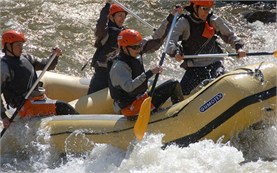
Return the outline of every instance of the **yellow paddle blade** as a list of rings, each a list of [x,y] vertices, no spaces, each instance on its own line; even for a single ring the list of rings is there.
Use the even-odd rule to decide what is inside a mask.
[[[277,58],[277,51],[276,49],[273,53],[274,57]]]
[[[151,97],[147,97],[143,102],[141,106],[139,114],[134,127],[134,132],[136,137],[138,141],[142,140],[145,132],[148,126],[149,118],[150,120],[151,103],[152,98]]]

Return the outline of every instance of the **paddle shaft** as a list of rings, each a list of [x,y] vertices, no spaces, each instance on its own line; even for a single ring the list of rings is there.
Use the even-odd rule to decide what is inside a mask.
[[[138,141],[142,140],[145,132],[147,129],[147,128],[150,118],[151,104],[152,98],[155,88],[159,75],[159,73],[157,73],[154,80],[151,90],[148,97],[144,100],[140,108],[140,111],[138,117],[134,126],[134,133]],[[162,66],[164,59],[166,55],[166,51],[168,46],[171,35],[177,19],[178,13],[176,13],[172,22],[169,33],[168,34],[165,46],[160,60],[159,65]]]
[[[233,57],[238,56],[238,53],[225,53],[221,54],[206,54],[190,55],[184,55],[184,59],[188,59],[201,58],[222,58],[226,57],[230,56],[228,57]],[[249,53],[246,53],[247,56],[255,56],[268,55],[272,55],[275,53],[273,52],[253,52]]]
[[[136,14],[120,3],[116,0],[112,0],[112,1],[123,9],[127,12],[129,13],[141,22],[151,28],[155,31],[156,29],[150,24],[144,20]]]
[[[172,33],[173,30],[176,22],[177,20],[178,13],[176,11],[176,13],[172,22],[169,33],[167,37],[167,38],[163,51],[161,58],[159,62],[159,66],[162,66],[163,63],[165,58],[167,49]],[[152,97],[153,93],[154,93],[155,87],[157,83],[159,75],[159,74],[158,72],[155,76],[154,82],[153,82],[151,90],[149,95]]]
[[[32,86],[31,88],[24,98],[24,99],[16,110],[13,114],[11,118],[10,117],[10,122],[12,123],[18,113],[21,109],[25,103],[25,102],[29,97],[38,84],[41,79],[51,64],[55,58],[57,54],[55,53],[54,53],[42,71],[38,78]],[[3,136],[7,129],[8,128],[3,128],[3,130],[1,132],[1,137]]]

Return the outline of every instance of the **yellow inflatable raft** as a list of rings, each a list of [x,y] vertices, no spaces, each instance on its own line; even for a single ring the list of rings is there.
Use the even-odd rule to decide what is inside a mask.
[[[184,146],[205,138],[216,140],[224,135],[224,141],[228,141],[232,136],[237,134],[246,128],[264,119],[267,111],[274,112],[276,116],[276,90],[277,68],[276,64],[270,63],[260,63],[238,69],[228,73],[211,82],[186,100],[152,115],[148,127],[148,133],[161,133],[165,134],[163,141],[165,145],[175,143]],[[134,138],[133,128],[136,121],[131,121],[120,115],[108,115],[113,114],[112,105],[112,101],[106,88],[102,91],[86,96],[87,86],[81,91],[84,96],[70,102],[68,102],[83,114],[99,114],[97,115],[91,115],[69,116],[71,115],[57,116],[44,119],[42,126],[48,129],[51,136],[51,143],[61,152],[69,151],[74,152],[81,152],[89,150],[93,147],[93,143],[108,143],[120,148],[126,149]],[[49,84],[46,80],[53,76],[51,79],[52,87],[55,88],[55,84],[59,82],[63,92],[57,89],[52,93],[47,93],[48,97],[68,101],[74,98],[79,89],[83,87],[82,79],[78,79],[72,82],[72,77],[67,77],[55,75],[48,73],[43,80],[45,88],[49,91]],[[72,132],[82,131],[81,135],[72,135]],[[85,144],[77,141],[83,141],[87,141]]]
[[[205,139],[211,139],[215,141],[224,135],[223,142],[227,141],[232,137],[250,126],[265,119],[267,115],[274,115],[276,120],[276,101],[277,65],[273,63],[260,63],[240,68],[228,73],[216,79],[208,84],[191,96],[183,101],[156,113],[151,116],[147,131],[149,133],[164,133],[163,141],[165,146],[174,143],[183,146]],[[79,153],[91,150],[95,143],[106,143],[124,149],[128,147],[131,141],[135,139],[133,129],[135,121],[127,120],[123,115],[114,115],[112,108],[112,100],[107,89],[98,92],[90,95],[86,95],[89,81],[88,80],[47,72],[42,80],[46,89],[49,98],[67,101],[79,111],[82,115],[67,115],[42,118],[39,127],[48,131],[50,137],[49,141],[40,140],[43,143],[49,143],[61,153],[68,152]]]

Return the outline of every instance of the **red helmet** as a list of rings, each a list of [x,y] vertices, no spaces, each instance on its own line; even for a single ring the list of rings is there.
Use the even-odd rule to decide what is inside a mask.
[[[212,7],[214,4],[214,0],[190,0],[190,2],[196,5],[208,7]]]
[[[2,47],[3,49],[6,43],[22,42],[26,42],[26,38],[25,38],[24,34],[18,31],[13,30],[9,30],[5,32],[4,33],[2,36]]]
[[[143,39],[141,35],[138,31],[131,29],[128,29],[121,31],[117,38],[118,44],[119,46],[126,47],[131,45],[135,45],[141,43],[142,39]]]
[[[116,4],[112,4],[110,7],[109,12],[110,15],[112,15],[118,12],[125,12],[127,15],[127,12],[122,8]]]

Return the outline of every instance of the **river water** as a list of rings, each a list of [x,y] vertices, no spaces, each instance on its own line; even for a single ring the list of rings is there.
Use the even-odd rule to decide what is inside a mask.
[[[277,125],[273,123],[265,129],[254,130],[250,128],[226,144],[222,144],[219,139],[216,143],[206,140],[193,144],[185,148],[180,148],[176,146],[171,146],[165,150],[161,150],[163,134],[148,134],[144,140],[128,151],[124,151],[105,144],[99,144],[90,152],[83,156],[66,155],[62,159],[44,145],[38,144],[33,134],[23,136],[19,131],[15,134],[25,147],[25,151],[19,152],[15,155],[6,155],[1,157],[1,172],[35,172],[56,173],[65,172],[69,173],[82,172],[104,173],[113,172],[189,172],[198,173],[205,172],[218,173],[225,172],[229,173],[264,172],[277,172]],[[49,56],[52,46],[59,45],[63,50],[63,54],[55,71],[59,73],[90,78],[94,71],[88,67],[83,71],[79,70],[90,59],[95,51],[93,44],[95,39],[93,32],[97,18],[103,5],[103,1],[89,0],[1,0],[1,27],[0,32],[10,28],[24,31],[28,40],[25,45],[25,50],[39,57]],[[241,38],[245,41],[245,50],[250,51],[272,51],[277,48],[277,23],[264,24],[260,22],[249,23],[242,17],[241,12],[255,8],[253,6],[218,3],[214,11],[232,24]],[[171,6],[178,1],[161,0],[129,1],[122,1],[129,8],[156,28],[166,16]],[[250,57],[244,60],[229,59],[225,61],[227,70],[231,70],[238,67],[263,61],[277,63],[273,56],[260,56],[258,57]],[[163,65],[165,69],[160,81],[170,78],[180,79],[183,74],[178,63],[167,57]],[[128,27],[136,29],[146,36],[152,35],[152,29],[142,24],[129,15],[126,23]],[[158,63],[162,49],[156,53],[146,56],[145,61],[146,69],[153,65]],[[266,8],[265,4],[260,4],[257,8],[261,9]],[[31,120],[24,125],[31,127]],[[231,51],[230,47],[226,45],[225,50]]]

